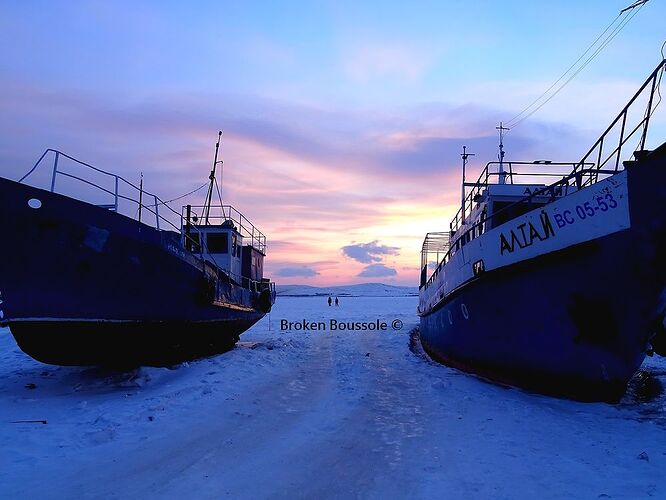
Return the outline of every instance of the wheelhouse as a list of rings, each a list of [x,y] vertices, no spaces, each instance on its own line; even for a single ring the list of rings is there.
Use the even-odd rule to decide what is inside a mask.
[[[182,245],[185,249],[201,258],[236,282],[247,288],[259,289],[264,282],[263,273],[263,265],[266,252],[266,238],[246,217],[231,206],[227,205],[214,206],[212,215],[204,206],[188,206],[183,207],[181,234]]]

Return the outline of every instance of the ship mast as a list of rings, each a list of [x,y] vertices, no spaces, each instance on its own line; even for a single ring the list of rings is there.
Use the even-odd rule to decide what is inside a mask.
[[[499,179],[498,184],[505,184],[506,178],[506,174],[504,171],[503,165],[505,153],[503,149],[503,141],[504,131],[510,130],[509,128],[503,127],[503,123],[501,121],[498,128],[497,126],[496,129],[499,130],[499,153],[498,157],[499,161]]]
[[[463,153],[461,154],[462,160],[462,176],[461,199],[461,205],[463,212],[464,217],[465,195],[465,177],[467,160],[469,156],[476,156],[472,153],[466,153],[466,147],[464,144],[463,149]]]
[[[218,140],[215,146],[215,154],[213,163],[211,171],[209,178],[210,182],[204,206],[204,218],[205,224],[209,224],[210,207],[211,209],[213,191],[214,185],[216,182],[216,167],[218,163],[223,163],[223,160],[218,161],[218,155],[220,143],[221,141],[222,131],[219,131],[218,136]]]

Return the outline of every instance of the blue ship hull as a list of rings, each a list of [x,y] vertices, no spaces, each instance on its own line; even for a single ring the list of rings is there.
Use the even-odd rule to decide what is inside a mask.
[[[263,317],[274,301],[274,292],[267,297],[236,284],[184,249],[178,233],[156,229],[114,212],[64,196],[0,178],[0,221],[6,236],[0,252],[0,324],[9,327],[21,349],[41,362],[65,365],[166,365],[227,350],[233,346],[240,334]],[[32,199],[39,200],[39,208],[32,208],[27,202]]]
[[[541,392],[584,400],[616,401],[625,391],[627,383],[639,367],[661,327],[664,314],[664,291],[666,287],[666,211],[666,144],[638,162],[627,163],[627,183],[631,228],[480,274],[444,297],[433,307],[421,314],[420,340],[429,355],[443,363],[499,381]]]

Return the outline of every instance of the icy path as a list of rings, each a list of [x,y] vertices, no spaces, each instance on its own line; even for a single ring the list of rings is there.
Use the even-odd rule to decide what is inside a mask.
[[[344,298],[341,308],[329,308],[321,298],[281,298],[271,316],[271,331],[267,319],[243,336],[243,344],[229,353],[172,370],[148,368],[133,374],[104,373],[97,370],[53,367],[33,362],[18,350],[7,330],[0,331],[0,498],[135,498],[142,497],[239,498],[311,498],[315,497],[408,498],[619,498],[666,497],[666,398],[662,396],[646,404],[628,398],[618,406],[572,403],[499,387],[425,360],[409,350],[409,330],[416,325],[416,298]],[[337,332],[279,333],[279,320],[328,320],[329,316],[342,320],[400,319],[406,324],[402,332],[360,333]],[[650,360],[652,370],[664,376],[666,363]],[[45,420],[49,423],[12,423],[21,420]]]

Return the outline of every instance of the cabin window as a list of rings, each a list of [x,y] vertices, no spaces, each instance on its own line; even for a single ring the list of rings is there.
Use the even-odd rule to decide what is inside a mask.
[[[237,255],[237,236],[236,234],[232,234],[232,256],[236,257]]]
[[[207,247],[209,253],[227,254],[229,251],[228,233],[209,233],[207,236]]]
[[[484,231],[485,222],[486,218],[486,209],[484,208],[479,218],[478,231],[478,235],[480,236]]]
[[[513,201],[509,201],[507,202],[494,202],[493,207],[493,213],[494,214],[492,221],[493,222],[492,227],[496,227],[502,224],[527,213],[528,212],[541,207],[545,205],[545,203],[531,202],[527,202],[517,203]]]
[[[196,253],[200,253],[200,241],[198,233],[190,233],[188,238],[186,235],[186,248],[190,251]]]

